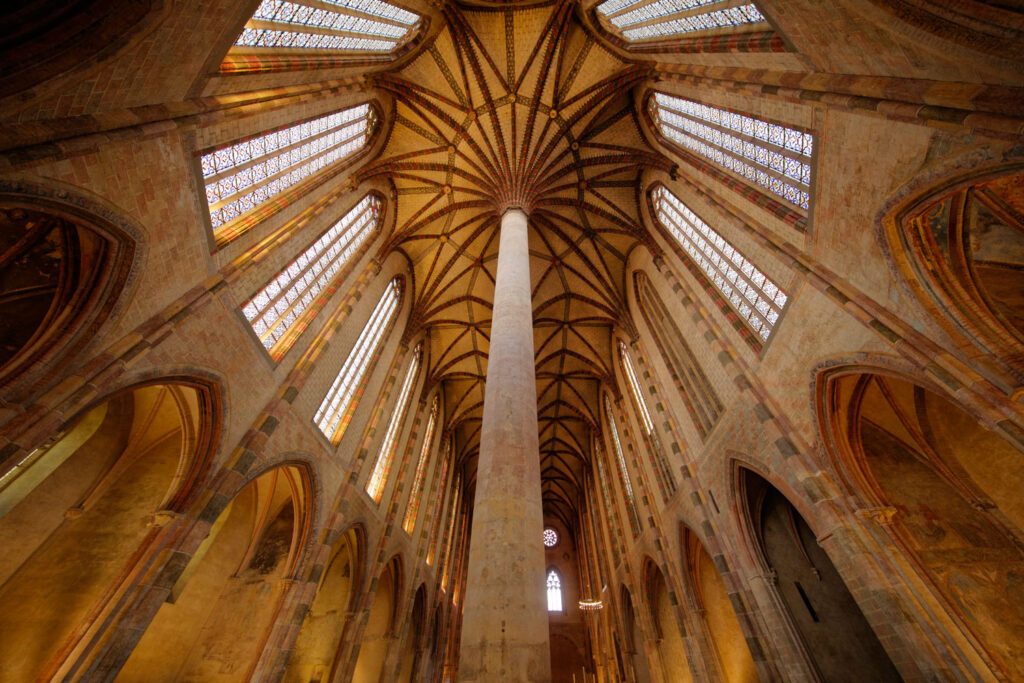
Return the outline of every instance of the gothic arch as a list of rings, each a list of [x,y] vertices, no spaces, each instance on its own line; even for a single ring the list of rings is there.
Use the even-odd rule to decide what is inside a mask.
[[[331,546],[315,592],[292,651],[284,677],[284,681],[307,681],[319,671],[328,676],[334,665],[336,654],[343,645],[345,633],[351,632],[356,606],[365,587],[367,545],[365,527],[357,522],[345,530]]]
[[[992,363],[985,356],[992,355],[1008,369],[1018,390],[1024,385],[1024,297],[1019,293],[1024,291],[1024,195],[1019,191],[1024,179],[1024,162],[1016,162],[954,169],[953,174],[941,175],[936,171],[929,184],[908,188],[890,203],[881,220],[882,235],[894,265],[930,315],[954,340],[964,340],[975,349],[969,354],[976,363]]]
[[[93,336],[119,303],[136,259],[136,231],[111,211],[72,195],[68,191],[5,182],[0,183],[0,219],[3,237],[0,246],[0,382],[16,399],[31,393],[34,383],[44,382],[43,367],[48,377],[71,362],[71,352],[79,349]]]
[[[393,640],[400,618],[400,608],[403,580],[403,565],[401,556],[396,554],[385,564],[372,584],[374,594],[368,607],[367,621],[361,637],[352,677],[353,683],[376,683],[380,680],[388,654],[389,645]]]
[[[100,624],[117,617],[123,599],[134,591],[142,573],[168,541],[164,530],[197,501],[219,438],[220,414],[216,388],[189,378],[166,377],[125,387],[85,407],[54,436],[38,446],[6,472],[0,485],[0,534],[6,551],[0,567],[0,603],[36,604],[35,629],[26,628],[23,620],[4,642],[19,651],[18,656],[4,655],[5,661],[18,661],[20,676],[53,675],[93,637]],[[4,608],[4,614],[19,614],[20,608]]]
[[[670,588],[664,571],[649,555],[643,562],[643,571],[646,599],[655,638],[654,647],[666,681],[680,682],[692,680],[686,643],[686,634],[680,620],[678,598]]]
[[[1024,570],[1024,510],[1018,494],[1024,481],[1020,450],[936,388],[893,371],[871,366],[843,366],[821,373],[818,379],[819,422],[826,448],[847,492],[853,496],[886,544],[892,546],[895,563],[909,566],[911,575],[926,586],[927,591],[943,604],[943,619],[936,626],[942,639],[956,642],[962,633],[990,670],[986,675],[1010,675],[1021,667],[1021,654],[1014,644],[1024,621],[1019,582],[1012,578]]]
[[[258,470],[225,495],[226,500],[218,514],[208,516],[206,509],[197,521],[206,524],[207,533],[178,575],[169,595],[150,620],[120,672],[120,681],[146,680],[152,671],[166,671],[171,679],[234,680],[239,674],[252,675],[282,604],[285,591],[301,561],[315,504],[311,471],[301,462],[284,462]],[[222,661],[234,661],[235,668],[223,668]],[[195,647],[201,639],[203,648]]]

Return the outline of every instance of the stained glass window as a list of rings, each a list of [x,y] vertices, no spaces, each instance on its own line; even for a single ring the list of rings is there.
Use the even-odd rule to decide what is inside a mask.
[[[554,547],[558,542],[558,535],[555,529],[548,527],[543,530],[543,540],[545,547],[550,548]]]
[[[201,155],[201,166],[212,227],[216,233],[222,226],[254,209],[300,181],[362,149],[368,141],[375,122],[375,112],[368,104],[364,104],[231,144]]]
[[[304,318],[303,314],[318,295],[333,279],[376,227],[381,202],[375,197],[368,195],[324,233],[289,265],[275,276],[241,308],[266,350],[276,357],[281,357],[292,339],[286,339],[287,332],[297,327],[296,323]]]
[[[561,582],[557,572],[552,568],[547,575],[547,603],[549,612],[561,612],[563,608]]]
[[[314,420],[324,435],[334,443],[341,440],[356,404],[356,395],[372,359],[384,339],[385,333],[399,307],[401,290],[397,277],[389,283],[333,383],[317,411]]]
[[[413,352],[411,361],[408,369],[386,431],[375,463],[366,487],[367,492],[376,502],[380,501],[393,460],[397,446],[399,433],[412,396],[412,390],[418,375],[421,348],[418,344]]]
[[[632,362],[627,349],[624,343],[620,342],[619,345],[620,355],[622,362],[631,390],[645,429],[648,434],[654,433],[654,426],[633,367]]]
[[[437,418],[439,405],[436,395],[433,400],[415,472],[409,499],[403,523],[403,529],[411,535],[415,527],[420,502],[421,492],[425,479],[430,448]],[[447,458],[447,453],[442,457]]]
[[[597,12],[629,42],[644,41],[680,35],[726,28],[745,28],[751,25],[767,25],[765,18],[754,4],[740,0],[608,0],[597,6]]]
[[[604,399],[609,431],[615,452],[617,463],[623,483],[624,492],[634,531],[639,534],[640,528],[639,517],[636,507],[634,494],[628,469],[621,444],[616,422],[613,413],[612,404],[606,393]]]
[[[235,42],[235,46],[241,48],[283,48],[315,52],[351,51],[360,52],[387,53],[392,51],[408,38],[420,19],[418,15],[381,0],[263,0]]]
[[[815,137],[811,133],[757,119],[752,117],[656,92],[651,101],[652,114],[662,134],[694,153],[706,158],[762,188],[805,210],[809,208],[811,176],[811,160]]]
[[[789,297],[785,292],[668,190],[662,186],[653,191],[654,205],[658,219],[688,255],[707,276],[735,310],[764,341],[768,339]]]

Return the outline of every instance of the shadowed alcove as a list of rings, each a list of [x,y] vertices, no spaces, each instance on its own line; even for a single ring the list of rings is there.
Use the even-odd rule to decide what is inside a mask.
[[[662,570],[649,558],[645,565],[646,582],[649,593],[649,601],[652,619],[657,633],[657,649],[663,672],[663,680],[684,682],[694,680],[689,665],[684,637],[676,616],[677,607],[670,592]]]
[[[266,471],[244,487],[221,512],[119,674],[119,680],[140,682],[193,680],[228,681],[247,679],[256,663],[278,609],[286,578],[293,570],[304,542],[310,507],[310,483],[304,467],[284,465]]]
[[[396,557],[386,565],[377,579],[367,622],[364,630],[352,679],[354,683],[376,683],[380,680],[387,654],[389,641],[396,627],[396,600],[400,594],[401,574],[401,560]]]
[[[759,553],[774,581],[777,592],[804,647],[823,679],[831,682],[900,681],[900,677],[871,627],[827,554],[818,544],[814,533],[799,512],[774,486],[750,470],[741,469],[741,486]]]
[[[828,384],[827,416],[834,442],[834,453],[854,490],[874,509],[899,548],[915,560],[913,565],[946,604],[950,616],[972,633],[981,647],[1010,678],[1024,666],[1024,654],[1019,645],[1024,626],[1024,554],[1021,550],[1021,531],[1024,526],[1024,460],[1019,450],[948,399],[898,376],[865,372],[838,373]]]
[[[214,426],[208,416],[209,395],[185,383],[151,384],[120,392],[85,412],[58,436],[35,450],[0,479],[0,598],[0,626],[5,634],[0,641],[0,659],[9,680],[30,680],[58,664],[52,657],[73,633],[81,632],[103,603],[123,587],[133,568],[144,560],[161,527],[155,513],[180,510],[206,465]]]

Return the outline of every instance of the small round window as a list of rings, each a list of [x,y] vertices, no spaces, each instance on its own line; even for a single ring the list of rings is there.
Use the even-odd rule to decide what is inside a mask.
[[[543,532],[543,541],[545,546],[549,548],[554,547],[558,542],[558,534],[554,529],[550,528],[545,528]]]

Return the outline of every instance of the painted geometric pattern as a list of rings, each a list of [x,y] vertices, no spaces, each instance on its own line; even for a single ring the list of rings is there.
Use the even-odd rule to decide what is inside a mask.
[[[680,199],[662,186],[653,190],[653,200],[658,219],[732,306],[763,340],[768,339],[788,299],[786,293],[684,204]]]
[[[273,352],[280,341],[302,316],[310,304],[333,279],[376,227],[381,203],[376,197],[368,195],[323,234],[290,264],[273,278],[241,308],[266,350]]]
[[[597,6],[597,10],[621,31],[623,37],[630,42],[683,34],[762,23],[767,21],[754,4],[725,0],[609,0]]]
[[[811,159],[814,143],[813,134],[784,126],[763,121],[745,115],[656,92],[651,101],[652,114],[662,134],[671,140],[731,171],[795,205],[806,210],[810,207]]]
[[[351,410],[355,407],[354,400],[371,361],[384,338],[384,334],[398,309],[401,297],[400,285],[397,277],[389,283],[365,326],[317,411],[314,420],[323,434],[334,443],[342,438]]]
[[[421,348],[418,344],[413,352],[412,359],[395,405],[396,410],[392,414],[370,477],[366,487],[366,491],[374,501],[379,502],[383,493],[393,460],[398,440],[398,436],[410,403],[412,390],[418,375],[421,353]]]
[[[201,155],[201,165],[212,227],[216,230],[230,221],[252,210],[293,185],[334,163],[349,156],[364,147],[373,128],[374,113],[367,103],[225,146]]]
[[[380,0],[325,0],[321,2],[308,1],[263,0],[235,42],[236,47],[251,48],[284,48],[317,51],[350,51],[388,53],[394,50],[421,18],[417,15]]]

